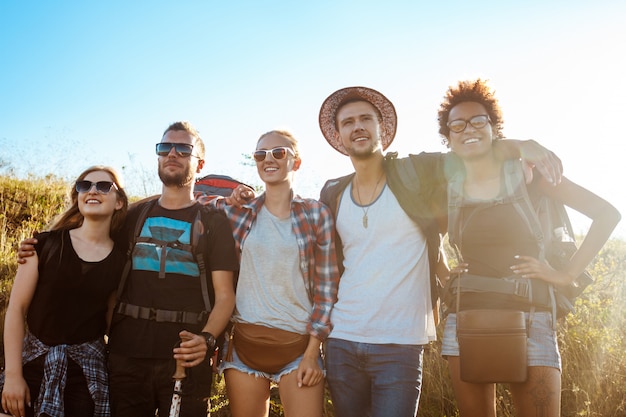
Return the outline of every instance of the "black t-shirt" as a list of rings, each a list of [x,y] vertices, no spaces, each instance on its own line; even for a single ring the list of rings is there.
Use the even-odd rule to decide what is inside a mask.
[[[116,245],[106,258],[97,262],[87,262],[80,259],[72,245],[68,230],[63,231],[44,232],[37,235],[38,242],[35,248],[39,257],[39,276],[36,289],[27,313],[27,323],[30,331],[46,345],[77,344],[103,337],[106,330],[106,318],[107,302],[110,294],[116,290],[124,263],[124,255]],[[42,250],[47,239],[53,239],[56,241],[42,257]]]
[[[170,247],[163,248],[151,242],[138,242],[133,249],[133,264],[120,300],[129,304],[156,309],[176,311],[201,312],[205,310],[198,268],[191,251]],[[110,351],[132,357],[151,358],[171,358],[173,348],[179,339],[178,333],[183,329],[196,333],[200,332],[205,323],[195,324],[186,324],[162,322],[116,315],[111,331],[110,342]],[[222,214],[215,212],[208,212],[203,217],[206,221],[202,235],[209,293],[214,294],[210,271],[224,270],[233,272],[239,268],[232,233],[229,222]],[[167,210],[156,203],[148,214],[140,233],[140,237],[147,237],[183,245],[189,245],[193,236],[192,229],[198,210],[209,210],[197,204],[187,208],[178,210]],[[129,236],[133,234],[141,206],[129,210],[127,221]],[[160,278],[158,272],[164,269],[165,275]]]

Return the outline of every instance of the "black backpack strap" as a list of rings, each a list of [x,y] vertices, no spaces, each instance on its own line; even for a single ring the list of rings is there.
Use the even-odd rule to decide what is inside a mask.
[[[431,183],[423,183],[427,177],[435,175],[434,171],[426,176],[423,165],[428,165],[424,159],[415,159],[411,156],[404,158],[398,158],[396,152],[388,152],[384,158],[384,167],[387,178],[387,185],[405,214],[410,218],[423,234],[426,239],[427,252],[430,269],[429,280],[431,291],[431,301],[436,321],[438,321],[439,313],[439,303],[442,286],[436,275],[436,266],[440,258],[441,247],[441,238],[433,204]]]
[[[140,236],[143,225],[151,209],[156,206],[158,199],[154,198],[144,203],[137,209],[139,213],[135,221],[133,232],[129,237],[129,244],[126,262],[120,280],[117,292],[116,311],[120,314],[138,318],[167,322],[190,323],[204,324],[212,308],[207,279],[207,269],[203,251],[204,251],[206,235],[211,232],[211,224],[209,216],[210,211],[208,207],[199,205],[191,230],[191,245],[158,241],[153,238],[145,239]],[[176,247],[192,252],[199,269],[199,275],[203,300],[206,310],[199,314],[180,311],[157,310],[121,302],[120,298],[123,291],[132,266],[132,253],[137,242],[148,242],[163,246]],[[165,277],[163,264],[159,273],[159,277]],[[161,261],[165,263],[165,256]]]
[[[504,185],[506,192],[505,201],[510,202],[534,237],[539,249],[538,259],[550,263],[553,268],[560,270],[562,262],[568,262],[571,255],[576,249],[571,222],[564,205],[560,202],[548,196],[542,195],[537,199],[531,199],[521,162],[517,160],[506,160],[504,164]],[[527,298],[532,313],[535,304],[552,309],[553,326],[556,326],[556,318],[573,310],[572,301],[593,280],[584,272],[577,280],[577,284],[564,287],[554,285],[539,279],[527,279]],[[464,205],[462,197],[463,177],[454,177],[449,180],[448,194],[449,212],[449,238],[451,245],[459,244],[462,228],[460,218],[460,208]],[[487,291],[518,295],[519,286],[522,279],[514,276],[508,283],[490,279],[480,283],[475,279],[462,281],[467,291]],[[559,238],[555,233],[559,228],[561,233],[570,235]],[[571,288],[582,288],[581,290],[573,292]]]
[[[206,263],[204,257],[204,251],[206,238],[211,231],[209,217],[210,210],[205,206],[200,206],[193,224],[192,229],[191,244],[194,256],[199,269],[199,275],[201,286],[202,295],[207,315],[213,310],[208,287],[208,277]]]
[[[420,180],[418,176],[412,161],[410,158],[397,158],[397,152],[389,152],[386,156],[386,158],[395,159],[395,162],[394,166],[401,181],[404,186],[408,189],[414,191],[420,190]]]
[[[523,171],[520,160],[506,160],[504,163],[504,184],[506,191],[506,196],[492,204],[498,204],[504,202],[510,202],[525,223],[539,245],[539,259],[543,260],[545,256],[546,241],[544,234],[543,227],[528,192]],[[462,207],[466,204],[463,197],[463,191],[465,176],[463,171],[458,171],[449,177],[448,182],[448,232],[450,244],[454,247],[460,245],[462,230],[461,220],[460,216]]]
[[[535,238],[539,248],[539,260],[544,261],[546,254],[546,236],[544,232],[542,224],[538,216],[536,209],[531,200],[526,186],[524,173],[521,165],[521,161],[517,160],[505,160],[504,165],[505,174],[504,180],[508,195],[512,198],[513,206],[520,215]]]
[[[120,302],[115,309],[116,313],[137,319],[150,320],[158,322],[193,324],[205,325],[208,315],[204,311],[199,313],[184,311],[177,311],[158,309],[134,305],[124,302]]]
[[[123,291],[129,274],[132,267],[132,255],[134,248],[142,229],[144,223],[150,210],[157,204],[159,198],[155,198],[146,202],[139,208],[139,214],[135,222],[135,226],[133,230],[133,233],[129,238],[128,248],[126,256],[126,262],[121,275],[116,297],[119,305],[121,295]]]

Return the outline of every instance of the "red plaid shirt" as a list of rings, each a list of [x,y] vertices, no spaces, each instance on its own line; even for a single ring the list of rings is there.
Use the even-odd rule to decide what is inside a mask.
[[[300,268],[305,281],[305,285],[312,300],[313,308],[307,328],[309,334],[324,341],[332,329],[330,318],[331,311],[337,299],[337,291],[340,274],[337,264],[334,237],[334,220],[329,208],[315,199],[304,199],[294,194],[291,203],[291,218],[293,231],[296,236],[299,248]],[[223,198],[212,196],[197,196],[197,200],[204,204],[210,205],[224,212],[230,221],[239,257],[243,245],[251,227],[264,203],[265,195],[263,194],[240,208],[226,204]]]

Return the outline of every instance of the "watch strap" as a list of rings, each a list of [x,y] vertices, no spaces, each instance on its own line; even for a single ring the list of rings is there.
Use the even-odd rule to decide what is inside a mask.
[[[200,333],[205,339],[207,346],[208,351],[214,351],[216,347],[216,339],[214,335],[212,333],[204,331]]]

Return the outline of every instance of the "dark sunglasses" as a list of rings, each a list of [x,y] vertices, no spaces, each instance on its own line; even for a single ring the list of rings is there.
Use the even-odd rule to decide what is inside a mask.
[[[266,158],[268,153],[271,153],[272,157],[276,160],[281,160],[286,158],[288,153],[295,157],[295,153],[291,148],[285,147],[277,147],[270,150],[257,150],[252,154],[256,162],[263,162]]]
[[[179,157],[188,157],[192,155],[193,145],[184,143],[176,143],[162,142],[156,144],[156,151],[157,155],[162,156],[168,156],[172,148],[174,148],[176,153]]]
[[[96,191],[101,194],[108,194],[114,186],[117,191],[117,187],[114,182],[108,181],[103,181],[93,182],[86,180],[82,180],[76,182],[75,188],[78,193],[85,193],[89,192],[94,185],[96,187]]]
[[[491,121],[488,115],[477,115],[468,120],[458,119],[448,122],[447,125],[452,132],[459,133],[465,130],[468,123],[476,129],[480,129],[484,127],[491,122]]]

